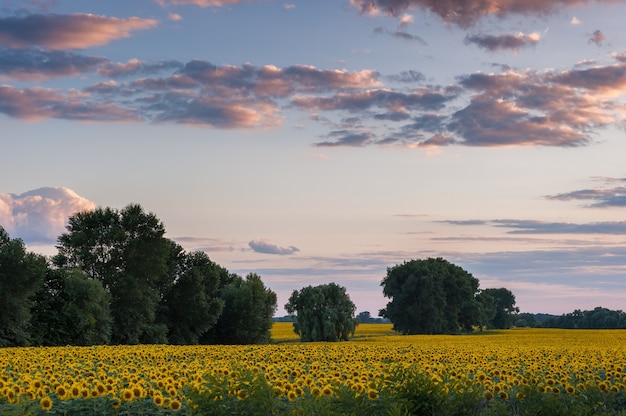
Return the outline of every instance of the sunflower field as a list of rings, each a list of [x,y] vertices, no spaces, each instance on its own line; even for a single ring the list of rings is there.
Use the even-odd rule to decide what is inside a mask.
[[[361,324],[351,341],[335,343],[300,343],[288,323],[274,323],[272,344],[239,346],[182,346],[160,345],[65,347],[29,347],[0,349],[0,414],[69,415],[75,414],[128,415],[151,414],[202,414],[393,415],[626,415],[626,330],[577,330],[521,329],[479,332],[468,335],[414,336],[397,336],[388,324]]]

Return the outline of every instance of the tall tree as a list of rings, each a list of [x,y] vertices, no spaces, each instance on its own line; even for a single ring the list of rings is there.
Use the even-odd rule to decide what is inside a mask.
[[[30,344],[30,332],[31,309],[33,305],[33,298],[36,292],[43,282],[47,267],[47,262],[43,256],[27,252],[23,241],[19,239],[11,239],[4,229],[0,225],[0,346],[22,346]]]
[[[220,284],[228,278],[228,271],[210,260],[204,252],[185,253],[181,251],[177,256],[178,262],[173,283],[163,298],[160,308],[160,319],[167,325],[169,342],[175,344],[197,344],[205,333],[214,326],[223,309],[223,302],[219,297]]]
[[[308,286],[300,290],[294,290],[285,308],[289,315],[297,317],[294,323],[294,332],[299,335],[302,341],[331,341],[348,340],[349,336],[353,335],[358,322],[355,316],[356,307],[347,294],[345,288],[333,283],[314,286]]]
[[[491,288],[483,290],[493,298],[495,313],[490,326],[496,329],[506,329],[511,328],[515,320],[516,315],[520,310],[515,306],[516,302],[514,294],[509,289],[503,288]]]
[[[56,264],[63,267],[78,268],[84,271],[88,276],[101,282],[103,286],[111,295],[111,310],[115,330],[110,341],[114,343],[149,343],[166,341],[166,326],[155,321],[157,305],[160,300],[160,286],[163,276],[167,274],[172,245],[164,236],[165,230],[163,224],[151,213],[145,213],[140,205],[131,204],[120,210],[104,208],[78,213],[69,218],[67,232],[59,236],[58,254],[55,259]]]
[[[268,343],[271,338],[272,319],[277,307],[277,297],[275,292],[265,287],[260,276],[252,272],[244,279],[237,275],[233,274],[230,281],[221,291],[221,298],[224,303],[224,308],[215,327],[212,343],[227,344],[251,344]]]
[[[396,330],[406,334],[418,334],[455,333],[462,329],[469,330],[478,318],[479,305],[475,298],[479,284],[478,280],[465,270],[441,258],[429,258],[424,260],[413,260],[387,269],[387,275],[381,283],[383,294],[392,300],[380,311],[380,315],[391,320]]]

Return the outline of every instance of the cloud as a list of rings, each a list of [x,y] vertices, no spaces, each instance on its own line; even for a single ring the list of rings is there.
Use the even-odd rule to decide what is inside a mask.
[[[10,49],[2,48],[0,51],[0,78],[8,78],[20,81],[42,81],[52,78],[74,76],[93,70],[106,61],[105,57],[87,56],[64,51],[49,51],[37,49]]]
[[[53,243],[59,235],[65,232],[65,227],[68,218],[76,212],[92,210],[96,207],[95,203],[85,198],[80,196],[70,189],[62,187],[45,187],[23,193],[19,195],[0,193],[0,223],[13,238],[21,238],[26,243]]]
[[[570,192],[546,196],[547,199],[553,200],[566,201],[574,200],[593,201],[588,207],[597,208],[620,207],[626,207],[626,186],[624,185],[607,188],[583,189]],[[626,178],[617,179],[611,178],[605,178],[605,181],[610,182],[621,182],[626,183]]]
[[[250,248],[254,251],[258,253],[266,254],[283,255],[290,255],[295,253],[300,250],[296,247],[292,246],[286,247],[280,247],[276,245],[270,243],[264,239],[259,240],[251,240],[248,244]]]
[[[50,11],[55,5],[56,7],[57,0],[4,0],[0,6],[0,10],[4,11],[8,14],[15,14],[27,12],[34,10],[41,12]],[[18,3],[19,7],[14,8],[12,3]]]
[[[183,64],[175,60],[162,61],[155,63],[150,63],[141,61],[135,58],[130,60],[125,63],[118,63],[106,62],[98,68],[98,71],[101,76],[114,78],[127,77],[137,75],[153,75],[163,71],[169,71],[182,69]]]
[[[343,130],[345,131],[336,131],[329,134],[330,137],[337,138],[332,141],[317,142],[314,146],[321,147],[337,147],[341,146],[356,147],[361,147],[371,142],[373,138],[372,133],[364,132],[353,132]]]
[[[24,89],[20,89],[7,85],[0,85],[0,113],[27,121],[37,121],[51,118],[86,121],[137,121],[134,110],[125,108],[113,103],[106,103],[90,101],[87,93],[72,91],[65,94],[53,89],[37,87]]]
[[[409,24],[414,22],[414,16],[407,13],[404,13],[400,18],[399,25],[400,27],[404,27],[408,25]]]
[[[411,93],[406,93],[384,89],[371,89],[371,90],[341,93],[328,97],[313,97],[297,96],[293,98],[292,103],[299,108],[320,111],[340,110],[357,111],[361,111],[373,108],[380,108],[395,112],[402,111],[406,112],[410,109],[437,110],[443,108],[445,103],[456,97],[452,94],[449,94],[444,91],[438,91],[426,89],[422,89]]]
[[[15,48],[28,48],[34,46],[38,46],[50,49],[79,49],[107,44],[112,41],[130,36],[131,32],[155,27],[158,22],[153,19],[145,19],[134,17],[124,19],[88,14],[59,15],[55,14],[33,14],[22,17],[0,17],[0,46]]]
[[[399,74],[390,75],[385,78],[393,82],[408,83],[416,83],[421,82],[425,80],[424,74],[419,71],[415,70],[409,70],[407,71],[403,71]]]
[[[588,43],[593,43],[597,45],[598,46],[602,46],[603,41],[606,39],[604,34],[599,30],[597,30],[592,33],[588,40]]]
[[[294,4],[288,3],[284,3],[282,7],[283,7],[284,10],[290,10],[296,8],[296,5]]]
[[[488,220],[440,221],[438,222],[462,226],[469,226],[488,225],[500,228],[507,228],[512,230],[506,232],[509,234],[590,234],[621,235],[626,234],[626,221],[613,221],[578,224],[580,223],[551,222],[532,220],[499,219],[497,220]]]
[[[528,34],[519,32],[514,34],[492,35],[484,34],[468,35],[465,39],[465,44],[474,44],[481,48],[486,49],[492,52],[500,50],[507,50],[517,51],[522,48],[534,46],[539,42],[541,35],[536,32]]]
[[[0,112],[12,117],[34,121],[49,118],[119,122],[139,120],[156,123],[174,123],[222,129],[273,128],[284,122],[286,110],[293,109],[310,112],[312,119],[331,127],[335,131],[358,128],[358,135],[348,134],[340,140],[328,140],[314,145],[398,145],[410,147],[452,145],[493,147],[502,146],[553,146],[568,147],[590,145],[601,128],[619,124],[626,109],[623,99],[626,89],[626,59],[620,54],[613,54],[614,64],[586,68],[576,65],[570,70],[518,71],[502,66],[499,73],[474,73],[457,77],[456,83],[447,86],[423,85],[426,77],[416,69],[384,76],[373,70],[352,71],[296,65],[281,68],[271,65],[216,65],[202,60],[148,62],[132,59],[124,63],[113,63],[101,58],[66,52],[25,49],[19,51],[5,50],[8,60],[0,62],[0,75],[14,79],[34,80],[92,71],[107,79],[79,90],[57,90],[0,85]]]
[[[174,13],[168,13],[168,19],[174,21],[179,21],[183,20],[183,18],[180,14]]]
[[[372,31],[376,34],[386,34],[399,39],[410,41],[417,41],[423,45],[427,45],[424,39],[419,36],[410,34],[402,30],[390,31],[382,27],[377,27]]]
[[[575,16],[573,16],[570,22],[570,24],[575,25],[580,25],[582,23],[581,20],[580,20]]]
[[[454,114],[448,128],[462,137],[464,144],[483,146],[521,145],[576,146],[590,144],[590,132],[617,122],[619,113],[623,110],[623,105],[610,99],[612,95],[622,94],[626,81],[626,64],[557,72],[528,72],[518,73],[511,71],[500,74],[490,74],[476,73],[459,79],[460,86],[479,92],[472,97],[470,104]]]
[[[363,13],[371,15],[378,15],[382,14],[399,17],[408,10],[415,9],[422,9],[438,15],[444,22],[466,28],[475,24],[480,20],[489,16],[495,16],[499,18],[504,18],[510,15],[520,15],[541,16],[553,13],[564,7],[598,3],[606,3],[617,2],[621,0],[540,0],[536,1],[520,0],[418,0],[350,0],[351,4]]]

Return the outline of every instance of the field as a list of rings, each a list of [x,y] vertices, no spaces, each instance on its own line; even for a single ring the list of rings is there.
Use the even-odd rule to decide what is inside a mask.
[[[450,336],[402,336],[394,334],[389,325],[360,325],[352,341],[339,343],[299,343],[289,323],[276,323],[273,329],[274,344],[257,346],[168,346],[164,345],[16,348],[0,348],[0,414],[192,414],[471,414],[590,414],[626,414],[626,331],[523,329]]]

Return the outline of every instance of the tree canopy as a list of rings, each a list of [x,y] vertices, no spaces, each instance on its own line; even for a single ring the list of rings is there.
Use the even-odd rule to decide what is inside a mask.
[[[31,338],[29,328],[34,295],[43,282],[46,271],[46,261],[43,256],[27,252],[23,241],[19,239],[11,239],[2,226],[0,227],[0,346],[15,345],[29,345]]]
[[[478,280],[465,270],[441,258],[430,258],[423,260],[413,260],[387,269],[387,275],[381,283],[383,294],[392,300],[380,311],[380,315],[391,320],[396,330],[406,334],[425,334],[454,333],[464,329],[471,329],[471,325],[477,321],[481,307],[475,298],[479,284]]]
[[[333,341],[348,340],[349,336],[353,335],[358,322],[355,316],[356,307],[347,294],[345,288],[334,283],[315,286],[308,286],[298,290],[294,290],[285,308],[289,315],[296,315],[296,320],[293,325],[295,333],[299,335],[302,341]]]
[[[277,297],[275,293],[264,285],[260,277],[255,273],[250,273],[244,278],[234,274],[230,276],[228,284],[222,288],[220,298],[224,304],[224,308],[213,331],[207,333],[207,342],[221,344],[245,344],[266,343],[270,341],[271,335],[270,331],[273,323],[272,317],[277,308]]]
[[[172,247],[164,236],[165,230],[164,225],[151,213],[146,213],[139,204],[131,204],[120,210],[102,208],[78,213],[70,217],[67,228],[68,232],[61,235],[58,239],[58,255],[55,262],[64,267],[77,268],[83,270],[90,278],[100,281],[111,296],[111,309],[115,330],[110,341],[117,343],[135,344],[141,342],[147,343],[166,342],[166,326],[155,323],[157,307],[160,299],[158,283],[168,272],[168,261]]]

